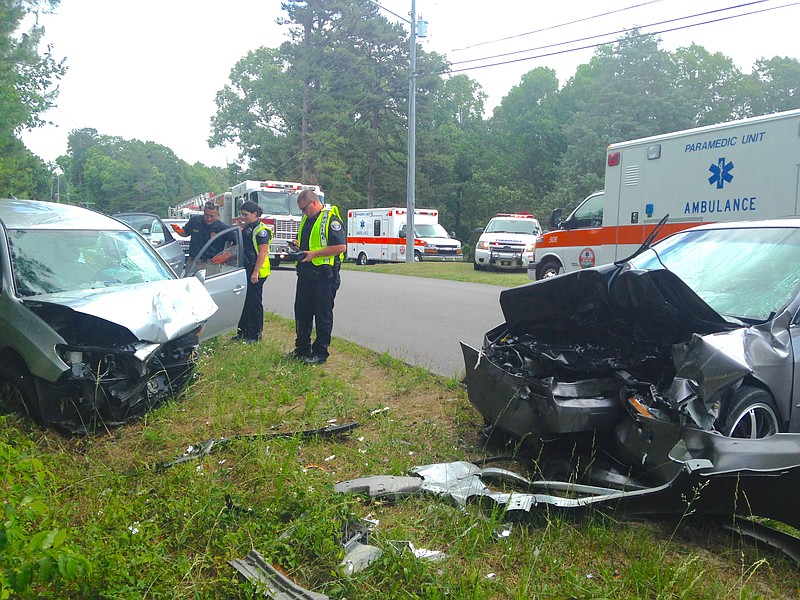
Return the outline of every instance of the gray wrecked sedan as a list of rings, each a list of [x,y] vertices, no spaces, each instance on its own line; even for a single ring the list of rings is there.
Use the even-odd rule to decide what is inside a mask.
[[[800,219],[706,225],[673,234],[628,261],[575,272],[500,292],[500,301],[506,322],[487,333],[480,351],[463,344],[469,400],[484,417],[488,432],[533,442],[541,451],[537,463],[547,485],[568,480],[599,487],[576,501],[583,507],[597,501],[625,502],[629,511],[652,513],[686,510],[680,499],[700,485],[709,485],[693,508],[708,514],[765,515],[799,526],[800,516],[787,498],[800,493],[800,376],[795,348],[800,340]]]
[[[104,215],[78,207],[44,202],[11,199],[0,202],[0,399],[6,407],[19,405],[37,422],[80,433],[101,424],[114,425],[143,414],[173,394],[190,378],[196,360],[199,341],[231,328],[241,311],[243,293],[234,302],[231,288],[244,289],[245,272],[234,265],[214,281],[195,277],[179,278],[145,240],[125,224]],[[217,318],[217,304],[226,304],[226,313]],[[216,286],[220,300],[208,292]]]

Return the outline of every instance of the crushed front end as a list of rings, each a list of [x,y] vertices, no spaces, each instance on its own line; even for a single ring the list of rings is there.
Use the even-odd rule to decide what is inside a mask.
[[[780,361],[788,343],[775,333],[781,327],[749,328],[728,321],[714,311],[670,271],[638,271],[611,265],[574,273],[501,292],[500,299],[506,322],[487,333],[480,351],[463,344],[469,400],[483,416],[488,427],[517,438],[540,442],[558,435],[612,431],[623,418],[630,399],[668,420],[708,430],[713,429],[723,399],[755,373],[777,382]]]
[[[140,416],[155,408],[178,392],[192,376],[198,357],[199,334],[203,324],[194,323],[190,330],[165,341],[153,342],[140,340],[127,328],[104,319],[55,304],[30,302],[29,307],[63,340],[55,344],[54,352],[67,367],[55,381],[34,378],[39,401],[38,416],[43,424],[74,433],[82,433],[120,424]]]

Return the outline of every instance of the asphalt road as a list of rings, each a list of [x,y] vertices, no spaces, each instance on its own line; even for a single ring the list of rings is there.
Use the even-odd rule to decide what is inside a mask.
[[[499,302],[500,286],[354,271],[341,270],[342,283],[336,298],[333,335],[378,352],[387,352],[392,356],[405,362],[448,377],[456,377],[464,366],[459,341],[464,341],[474,347],[480,347],[486,332],[504,321]],[[264,287],[264,310],[292,319],[296,277],[294,268],[274,268]]]

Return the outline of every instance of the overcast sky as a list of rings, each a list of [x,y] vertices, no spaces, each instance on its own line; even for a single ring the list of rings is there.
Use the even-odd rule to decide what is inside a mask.
[[[44,115],[55,124],[21,136],[28,147],[47,162],[66,152],[68,132],[76,128],[95,128],[100,134],[159,143],[171,149],[186,162],[222,166],[236,158],[236,149],[209,149],[210,120],[215,111],[214,96],[227,82],[232,66],[249,51],[262,46],[277,47],[284,39],[284,29],[274,22],[283,15],[279,0],[228,0],[224,3],[205,0],[138,0],[134,3],[104,0],[63,0],[55,13],[40,19],[46,30],[45,42],[52,45],[54,56],[67,58],[68,73],[60,84],[58,107]],[[779,56],[799,57],[800,1],[784,0],[737,1],[733,0],[564,0],[555,3],[538,0],[506,0],[497,5],[485,0],[416,0],[416,13],[428,23],[428,36],[419,42],[427,50],[446,54],[455,70],[508,61],[512,63],[462,71],[480,83],[489,97],[486,108],[491,111],[527,71],[543,66],[554,68],[562,84],[593,55],[593,47],[575,51],[569,49],[615,40],[623,29],[638,25],[646,32],[661,32],[662,48],[671,50],[694,42],[731,57],[740,69],[748,73],[757,58]],[[409,18],[412,0],[380,0],[384,15],[392,21]]]

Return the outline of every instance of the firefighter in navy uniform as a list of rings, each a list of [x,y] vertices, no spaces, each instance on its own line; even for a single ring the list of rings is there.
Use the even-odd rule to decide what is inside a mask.
[[[269,245],[272,235],[270,229],[260,220],[261,208],[254,202],[248,201],[242,204],[240,211],[244,224],[242,229],[244,265],[248,276],[248,282],[245,301],[235,338],[249,343],[258,341],[262,337],[263,323],[263,285],[270,272],[270,264],[268,256]]]
[[[346,251],[347,245],[345,230],[337,206],[324,207],[313,190],[304,190],[298,195],[297,203],[303,214],[299,228],[298,239],[289,243],[292,248],[304,252],[304,257],[296,263],[297,283],[294,307],[296,326],[295,350],[289,355],[302,360],[309,365],[323,364],[327,359],[333,326],[333,312],[335,296],[340,284],[340,271],[341,255]],[[316,329],[316,339],[311,343],[312,327]]]
[[[219,208],[214,202],[206,202],[203,208],[203,215],[193,215],[183,228],[175,224],[171,225],[172,229],[180,235],[190,237],[189,256],[189,263],[197,257],[201,261],[209,261],[223,249],[225,240],[221,239],[211,244],[201,258],[197,256],[202,247],[212,238],[228,227],[219,219],[220,215]]]

